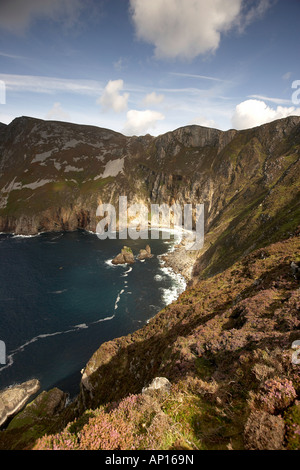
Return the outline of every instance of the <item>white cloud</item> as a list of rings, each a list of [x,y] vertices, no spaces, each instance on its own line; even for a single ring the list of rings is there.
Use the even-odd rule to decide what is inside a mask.
[[[124,132],[129,135],[141,135],[146,134],[149,129],[155,129],[157,122],[166,118],[162,113],[150,110],[141,111],[135,110],[131,110],[127,112],[127,120],[125,124]]]
[[[253,0],[249,8],[249,1],[242,0],[130,0],[131,14],[138,38],[154,45],[156,58],[176,58],[191,59],[201,54],[215,51],[219,46],[222,34],[228,32],[232,27],[237,27],[242,31],[252,22],[262,16],[271,6],[271,0]]]
[[[128,93],[124,93],[122,96],[119,92],[123,90],[124,83],[122,79],[114,80],[109,81],[104,90],[104,92],[101,97],[96,102],[101,105],[104,111],[109,111],[111,109],[117,113],[121,112],[127,109],[127,106],[129,95]]]
[[[72,26],[77,20],[82,7],[82,2],[79,0],[11,0],[1,0],[0,5],[0,27],[15,33],[24,32],[35,19],[45,17],[58,21],[63,21],[65,25]]]
[[[244,31],[248,25],[257,20],[262,18],[269,9],[273,7],[273,5],[279,0],[252,0],[253,5],[247,6],[251,3],[247,0],[243,0],[243,9],[239,19],[239,26],[241,31]]]
[[[164,101],[164,96],[163,94],[159,94],[159,96],[156,92],[152,92],[152,93],[147,94],[143,101],[143,104],[147,106],[150,105],[156,105],[162,103],[163,99]]]
[[[220,41],[221,33],[228,31],[236,20],[241,10],[242,0],[194,0],[130,0],[133,21],[136,29],[137,37],[146,41],[154,45],[156,58],[185,58],[190,59],[195,57],[200,54],[213,51],[218,48]]]
[[[273,98],[260,95],[250,95],[249,98],[251,98],[259,100],[272,102],[272,103],[280,105],[283,104],[291,104],[291,100],[284,99],[278,98]]]
[[[170,74],[175,76],[188,78],[192,78],[201,79],[220,82],[224,82],[225,81],[219,78],[208,76],[200,75],[196,74],[182,73],[170,72]]]
[[[54,120],[65,121],[70,119],[70,118],[69,114],[65,111],[63,109],[60,102],[56,102],[51,109],[46,115],[46,119],[50,120]]]
[[[265,102],[251,99],[243,102],[237,105],[234,114],[232,118],[232,123],[233,127],[239,130],[242,129],[246,129],[254,127],[279,119],[294,115],[300,116],[300,108],[290,107],[285,107],[279,106],[275,109],[268,106]]]
[[[39,93],[52,94],[60,92],[67,93],[85,94],[95,96],[99,95],[103,88],[100,83],[92,80],[63,79],[52,77],[25,75],[1,74],[0,72],[0,80],[4,80],[7,91],[21,92],[24,91],[28,93]]]
[[[156,58],[174,58],[191,59],[201,54],[215,51],[219,46],[222,35],[234,27],[243,32],[248,25],[254,21],[261,18],[276,0],[237,0],[130,0],[131,14],[138,38],[154,45]]]

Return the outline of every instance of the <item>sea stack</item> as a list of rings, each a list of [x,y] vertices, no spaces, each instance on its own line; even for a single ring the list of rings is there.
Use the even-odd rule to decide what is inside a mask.
[[[121,264],[134,264],[135,262],[134,256],[132,251],[130,247],[124,246],[120,253],[112,260],[112,264],[116,265]]]
[[[149,245],[147,245],[145,249],[141,249],[137,258],[139,259],[137,260],[144,260],[148,258],[152,258],[153,256],[153,254],[151,254],[151,249]]]

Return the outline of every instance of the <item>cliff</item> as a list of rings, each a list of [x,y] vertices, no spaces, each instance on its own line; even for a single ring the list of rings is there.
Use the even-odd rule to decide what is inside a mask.
[[[298,191],[300,133],[300,117],[291,117],[245,131],[230,130],[226,132],[197,126],[184,127],[155,138],[148,135],[143,137],[126,137],[110,130],[59,122],[50,122],[21,117],[2,129],[0,135],[0,231],[21,234],[34,234],[44,231],[85,229],[95,231],[98,220],[96,212],[99,203],[110,203],[117,206],[119,195],[126,195],[129,203],[140,202],[148,206],[152,203],[205,204],[205,245],[195,266],[194,275],[204,277],[217,273],[229,266],[240,257],[261,246],[282,239],[295,229],[299,220]]]
[[[48,400],[44,391],[43,408],[39,397],[26,407],[0,435],[0,448],[69,449],[93,450],[134,449],[246,449],[265,450],[300,449],[300,393],[299,364],[292,346],[300,338],[299,257],[300,247],[298,235],[253,252],[220,274],[201,281],[186,290],[177,301],[165,308],[143,328],[133,334],[102,344],[87,364],[83,372],[80,394],[74,402],[46,421],[40,419],[48,414]],[[155,377],[160,377],[164,388],[148,387]]]
[[[205,243],[201,252],[191,254],[195,261],[190,286],[177,300],[162,311],[143,328],[132,334],[103,344],[93,355],[83,371],[80,394],[74,402],[41,420],[49,406],[49,397],[58,395],[56,390],[36,399],[17,415],[0,435],[0,448],[71,449],[300,449],[300,395],[299,364],[293,360],[293,343],[300,339],[299,294],[299,173],[300,117],[291,117],[248,130],[223,132],[196,126],[185,127],[158,137],[126,137],[105,129],[20,118],[0,131],[0,184],[1,190],[0,231],[27,233],[49,230],[96,229],[96,209],[99,202],[116,202],[119,195],[127,195],[129,203],[205,203]],[[156,377],[169,380],[170,387],[143,393]]]

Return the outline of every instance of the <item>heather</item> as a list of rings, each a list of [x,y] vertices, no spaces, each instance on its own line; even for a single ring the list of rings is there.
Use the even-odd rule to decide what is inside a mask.
[[[102,345],[88,363],[83,376],[80,397],[61,416],[62,431],[42,437],[34,444],[35,449],[251,449],[299,449],[299,401],[300,389],[299,366],[292,363],[292,342],[300,338],[299,320],[299,280],[290,264],[299,262],[299,238],[296,236],[255,251],[219,275],[194,283],[178,300],[164,309],[147,326],[133,334]],[[167,377],[172,384],[169,391],[155,391],[150,394],[142,394],[140,390],[156,376]]]

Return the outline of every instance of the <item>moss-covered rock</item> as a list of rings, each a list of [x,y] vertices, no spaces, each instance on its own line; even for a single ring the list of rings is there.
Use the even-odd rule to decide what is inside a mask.
[[[30,448],[36,440],[46,434],[49,434],[62,429],[61,414],[66,405],[67,395],[56,387],[48,392],[45,391],[40,394],[30,403],[26,407],[23,411],[15,416],[9,424],[6,430],[0,433],[0,449],[25,449]]]

